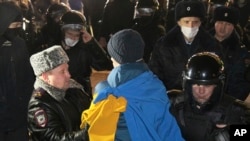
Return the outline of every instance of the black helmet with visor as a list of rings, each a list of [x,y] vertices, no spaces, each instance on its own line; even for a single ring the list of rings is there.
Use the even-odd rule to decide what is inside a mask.
[[[71,10],[67,12],[61,17],[61,25],[62,23],[61,28],[62,30],[69,29],[78,31],[85,30],[86,30],[86,19],[84,15],[78,11],[74,10]]]
[[[225,77],[224,72],[224,65],[222,60],[216,54],[209,52],[202,52],[200,53],[194,54],[187,62],[185,70],[183,74],[183,88],[187,95],[186,95],[190,102],[190,103],[194,109],[195,108],[199,107],[199,110],[204,110],[212,108],[215,104],[219,102],[224,92],[223,93]],[[193,84],[202,85],[216,85],[216,86],[209,100],[204,103],[200,103],[195,100],[192,93],[192,85],[195,85]]]

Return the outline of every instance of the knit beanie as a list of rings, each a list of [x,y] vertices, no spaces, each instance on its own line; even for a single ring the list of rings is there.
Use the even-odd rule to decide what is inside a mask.
[[[217,7],[214,12],[214,16],[213,18],[214,22],[219,21],[225,21],[230,23],[234,25],[236,25],[239,21],[239,12],[236,8],[223,6],[219,6],[221,7]]]
[[[119,64],[132,63],[139,61],[143,58],[145,44],[141,36],[137,31],[130,29],[124,29],[120,31],[119,31],[112,36],[109,41],[107,46],[108,50],[108,52],[112,58],[114,58]]]
[[[205,9],[205,5],[202,2],[198,1],[181,1],[177,3],[175,7],[175,20],[177,21],[184,17],[197,17],[201,19],[199,20],[203,21],[205,18],[206,13]]]
[[[30,62],[33,68],[34,72],[36,76],[40,76],[43,72],[46,72],[55,68],[60,65],[69,61],[69,59],[66,53],[61,46],[56,45],[49,48],[37,53],[32,55],[30,58]]]

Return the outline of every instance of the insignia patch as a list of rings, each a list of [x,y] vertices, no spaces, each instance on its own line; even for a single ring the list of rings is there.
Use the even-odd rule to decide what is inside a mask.
[[[47,124],[47,116],[46,112],[42,109],[39,109],[35,112],[34,117],[36,121],[36,124],[41,127],[45,127]]]
[[[41,97],[43,95],[39,92],[37,92],[36,94],[35,92],[35,97]]]

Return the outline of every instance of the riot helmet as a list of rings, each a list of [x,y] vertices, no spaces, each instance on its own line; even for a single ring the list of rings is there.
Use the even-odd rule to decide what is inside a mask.
[[[66,5],[63,3],[56,3],[51,5],[50,5],[47,10],[46,15],[47,24],[48,23],[58,23],[63,15],[65,13],[71,9]]]
[[[158,0],[138,0],[135,7],[134,19],[136,23],[143,24],[147,24],[151,22],[158,16],[159,16],[159,4]]]
[[[188,99],[192,107],[196,109],[197,110],[202,111],[210,109],[214,106],[220,101],[223,94],[225,77],[224,72],[224,66],[223,62],[216,54],[209,52],[203,52],[195,54],[187,61],[186,67],[183,73],[183,88]],[[209,99],[205,102],[204,103],[200,103],[193,98],[192,85],[195,85],[193,84],[202,85],[216,85],[215,89],[213,90],[212,94]]]
[[[73,37],[75,36],[80,37],[83,30],[86,30],[86,20],[83,14],[78,11],[74,10],[72,10],[67,12],[62,16],[61,21],[61,25],[62,35],[64,39],[65,46],[64,47],[68,49],[70,47],[74,47],[80,41],[82,41],[78,39],[80,38],[72,38],[72,36],[71,34],[67,34],[68,32],[74,32],[74,34],[77,34],[73,36]]]
[[[74,10],[71,10],[67,12],[61,17],[61,29],[64,30],[69,29],[77,31],[86,30],[86,19],[84,15],[78,11]]]

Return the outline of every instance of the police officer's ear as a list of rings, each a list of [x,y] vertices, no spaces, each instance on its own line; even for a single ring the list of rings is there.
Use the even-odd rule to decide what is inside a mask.
[[[43,72],[39,77],[44,81],[48,83],[49,83],[48,72]]]

